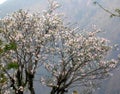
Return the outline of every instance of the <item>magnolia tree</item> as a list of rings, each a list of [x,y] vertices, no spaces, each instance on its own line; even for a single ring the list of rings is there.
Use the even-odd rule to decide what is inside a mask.
[[[94,81],[92,80],[97,80],[106,78],[106,76],[108,76],[109,71],[116,67],[117,61],[113,60],[107,61],[105,58],[107,54],[110,49],[110,45],[109,47],[108,42],[106,39],[102,38],[96,36],[96,30],[95,32],[91,32],[84,34],[79,33],[81,32],[76,32],[76,29],[71,29],[73,30],[67,29],[69,30],[64,29],[61,31],[56,32],[52,31],[52,36],[51,34],[48,36],[51,36],[50,40],[52,40],[50,42],[45,49],[46,53],[48,53],[44,55],[47,57],[45,64],[44,62],[45,69],[49,71],[47,72],[50,73],[50,76],[45,79],[46,78],[41,78],[41,82],[52,88],[51,93],[52,94],[63,94],[68,91],[69,88],[79,85],[84,85],[85,87],[88,83]]]
[[[9,80],[8,86],[12,87],[12,91],[16,94],[23,94],[24,90],[26,86],[30,90],[31,94],[35,94],[35,92],[33,86],[33,80],[36,70],[37,66],[43,63],[38,60],[40,60],[41,56],[40,57],[41,49],[41,48],[45,41],[42,41],[43,35],[41,31],[41,33],[39,32],[42,26],[41,23],[41,19],[35,15],[31,15],[24,11],[20,10],[20,11],[13,13],[13,14],[6,17],[1,20],[1,29],[2,33],[1,34],[3,39],[6,44],[5,46],[4,44],[4,48],[3,50],[4,52],[1,57],[1,62],[2,68],[6,75]],[[38,63],[39,61],[39,64]]]
[[[45,55],[43,54],[45,49],[51,40],[49,40],[51,36],[48,34],[50,30],[55,32],[59,30],[59,28],[62,28],[62,21],[60,21],[59,15],[52,13],[58,6],[57,3],[53,2],[54,3],[50,3],[50,6],[48,10],[46,11],[41,15],[39,13],[33,14],[27,12],[29,11],[18,10],[20,11],[15,12],[12,14],[7,16],[0,20],[0,36],[2,40],[1,41],[2,44],[0,50],[0,65],[1,71],[2,71],[0,75],[5,81],[6,82],[5,87],[6,85],[6,88],[10,87],[12,88],[7,91],[17,94],[23,94],[26,89],[28,89],[29,90],[31,94],[35,94],[33,83],[36,72],[36,69],[40,68],[40,67],[44,62],[46,59],[45,60]],[[9,79],[7,80],[4,79]]]
[[[85,86],[94,80],[98,80],[106,78],[111,70],[115,68],[118,62],[114,60],[106,61],[106,56],[111,47],[109,45],[107,40],[103,38],[97,37],[98,30],[94,30],[94,32],[80,32],[78,28],[72,28],[66,25],[62,19],[61,15],[54,12],[54,11],[59,5],[55,2],[51,2],[48,11],[46,11],[42,14],[34,13],[32,14],[26,11],[20,10],[12,14],[7,16],[0,20],[1,40],[2,38],[3,44],[0,50],[0,64],[1,72],[0,76],[5,80],[3,81],[5,86],[2,88],[7,87],[6,93],[24,94],[25,90],[29,90],[31,94],[35,94],[35,92],[33,84],[37,69],[41,70],[40,69],[41,66],[48,71],[48,76],[41,76],[41,83],[51,88],[51,94],[63,94],[68,91],[68,89],[72,87],[81,85]],[[5,91],[0,91],[2,92],[5,94]]]

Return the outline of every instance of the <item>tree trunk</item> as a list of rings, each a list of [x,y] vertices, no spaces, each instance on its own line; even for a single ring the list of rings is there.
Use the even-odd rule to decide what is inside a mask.
[[[28,87],[31,94],[35,94],[35,92],[33,84],[34,75],[33,74],[29,74],[29,76],[28,80],[29,78],[28,83]]]
[[[64,89],[62,89],[53,87],[50,94],[65,94],[63,93],[68,92]]]
[[[58,94],[56,93],[56,89],[57,88],[53,87],[50,94]]]
[[[18,90],[15,94],[23,94],[23,91]]]
[[[35,94],[34,87],[29,87],[29,89],[31,93],[31,94]]]

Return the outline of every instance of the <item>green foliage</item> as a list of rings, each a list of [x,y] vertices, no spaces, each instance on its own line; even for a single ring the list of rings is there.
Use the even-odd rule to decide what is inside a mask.
[[[1,47],[2,43],[3,44],[2,40],[0,40],[0,54],[3,53],[3,49]]]
[[[115,13],[116,11],[120,16],[120,9],[115,9]]]
[[[0,84],[2,84],[6,82],[7,80],[7,76],[6,78],[4,71],[3,73],[3,68],[1,64],[0,65]]]
[[[8,70],[13,69],[18,69],[19,66],[18,66],[17,62],[12,62],[6,65],[8,66],[6,67]]]
[[[0,45],[4,44],[3,43],[2,39],[1,41],[0,39]]]
[[[1,28],[0,30],[0,34],[2,32]]]
[[[3,83],[7,81],[7,79],[4,73],[1,73],[0,76],[1,80],[0,78],[0,83]]]
[[[4,53],[3,52],[3,49],[1,47],[0,49],[0,54]]]
[[[5,52],[9,50],[16,50],[17,46],[15,42],[11,42],[11,43],[5,45],[4,50]]]
[[[117,15],[114,14],[111,14],[110,16],[111,18]]]

